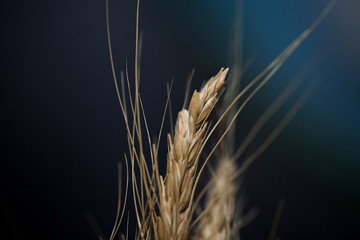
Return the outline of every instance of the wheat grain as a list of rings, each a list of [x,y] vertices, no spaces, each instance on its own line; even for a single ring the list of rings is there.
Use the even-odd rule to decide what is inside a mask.
[[[218,101],[219,93],[223,86],[228,69],[221,69],[218,74],[210,79],[199,92],[195,90],[190,101],[189,110],[184,109],[179,112],[176,125],[175,134],[173,141],[168,134],[168,153],[166,179],[160,177],[161,183],[159,197],[160,201],[159,208],[160,216],[157,217],[157,224],[156,235],[160,240],[165,239],[169,239],[178,240],[187,239],[189,235],[189,228],[191,217],[192,204],[190,201],[190,196],[193,189],[194,179],[198,162],[198,157],[207,127],[207,120],[217,101]]]

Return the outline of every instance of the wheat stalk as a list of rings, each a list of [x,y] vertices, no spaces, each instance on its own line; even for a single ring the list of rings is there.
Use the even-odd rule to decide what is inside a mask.
[[[170,134],[168,136],[168,150],[167,169],[165,181],[161,176],[160,178],[161,184],[159,196],[160,202],[159,206],[160,216],[157,217],[157,226],[156,235],[160,240],[167,239],[180,240],[187,239],[189,235],[189,227],[191,220],[192,204],[190,200],[190,196],[193,189],[194,181],[199,158],[199,153],[207,127],[207,121],[210,114],[218,100],[220,90],[222,89],[228,69],[221,69],[218,74],[210,79],[199,92],[195,90],[190,101],[189,110],[184,109],[179,112],[177,120],[174,139],[172,140]]]

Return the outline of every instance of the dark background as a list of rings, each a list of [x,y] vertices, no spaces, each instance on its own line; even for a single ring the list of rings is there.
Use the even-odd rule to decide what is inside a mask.
[[[126,147],[124,125],[112,78],[106,36],[105,1],[2,1],[1,6],[1,171],[1,218],[5,220],[1,235],[14,239],[97,239],[85,216],[90,213],[95,217],[105,235],[109,236],[115,216],[117,195],[117,162],[122,160]],[[314,94],[276,141],[252,166],[244,178],[241,192],[246,208],[257,207],[260,211],[258,217],[242,231],[242,239],[267,239],[278,200],[285,199],[286,203],[277,234],[283,239],[345,239],[347,234],[357,234],[359,210],[360,132],[360,3],[355,0],[345,0],[338,3],[329,15],[250,104],[239,118],[238,143],[243,139],[248,130],[268,105],[300,69],[315,56],[320,56],[317,67],[305,81],[305,85],[319,75],[323,80]],[[141,1],[140,26],[144,35],[141,72],[141,93],[151,133],[157,135],[166,98],[166,84],[174,77],[173,105],[175,114],[182,104],[186,77],[192,68],[196,69],[193,88],[199,88],[201,82],[217,72],[220,67],[229,66],[235,14],[235,1],[173,1]],[[244,36],[244,60],[256,56],[243,81],[248,82],[317,17],[329,1],[243,0]],[[136,1],[110,0],[110,20],[116,71],[124,70],[128,58],[130,77],[133,80]],[[256,139],[249,150],[254,149],[266,138],[267,130],[272,129],[302,92],[302,87]],[[131,221],[129,230],[134,230],[135,221]],[[166,146],[161,149],[164,160]]]

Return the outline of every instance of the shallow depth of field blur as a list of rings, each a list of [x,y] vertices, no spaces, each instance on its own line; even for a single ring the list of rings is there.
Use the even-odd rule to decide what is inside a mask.
[[[109,236],[116,213],[117,183],[117,162],[122,160],[126,147],[125,130],[120,108],[116,98],[108,54],[105,17],[105,1],[57,1],[6,1],[1,8],[1,113],[2,159],[0,168],[1,190],[0,198],[1,216],[5,221],[4,232],[9,233],[16,239],[97,239],[85,217],[90,212],[96,219],[105,235]],[[319,76],[322,80],[314,94],[279,137],[246,173],[240,193],[246,208],[257,207],[260,211],[256,219],[241,231],[243,239],[266,239],[270,230],[277,203],[281,199],[287,200],[277,234],[283,239],[338,239],[345,234],[359,234],[356,230],[359,212],[360,184],[360,4],[357,0],[345,0],[338,3],[322,23],[299,48],[239,117],[238,144],[245,137],[248,130],[275,97],[301,68],[312,59],[317,58],[316,67],[304,81],[304,87]],[[228,67],[231,61],[235,0],[179,1],[152,0],[140,2],[140,27],[143,32],[143,45],[141,63],[141,85],[140,90],[152,136],[157,135],[166,98],[166,83],[174,79],[172,102],[174,117],[182,105],[187,74],[195,67],[195,73],[192,89],[199,88],[202,82],[217,72],[220,67]],[[243,49],[244,63],[253,56],[255,60],[243,78],[244,84],[255,76],[316,18],[329,1],[243,0]],[[110,23],[116,69],[118,73],[125,68],[125,60],[128,59],[130,79],[133,79],[136,0],[110,0]],[[248,152],[254,151],[303,91],[301,87],[254,141]],[[166,144],[165,138],[160,150],[165,164]],[[135,223],[130,221],[130,232],[135,230]],[[128,208],[132,220],[132,209]]]

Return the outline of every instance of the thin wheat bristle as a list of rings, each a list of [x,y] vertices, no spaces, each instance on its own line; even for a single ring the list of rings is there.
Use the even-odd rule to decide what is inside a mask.
[[[157,235],[160,240],[165,239],[172,239],[177,240],[188,239],[191,216],[192,204],[190,201],[190,197],[193,187],[199,152],[206,132],[207,120],[214,106],[218,100],[219,92],[223,87],[228,69],[221,69],[218,74],[210,79],[199,92],[194,91],[189,106],[189,110],[184,109],[179,112],[176,125],[174,139],[168,135],[168,150],[167,169],[165,181],[161,176],[160,178],[161,183],[159,197],[160,201],[159,208],[160,216],[157,217]]]

